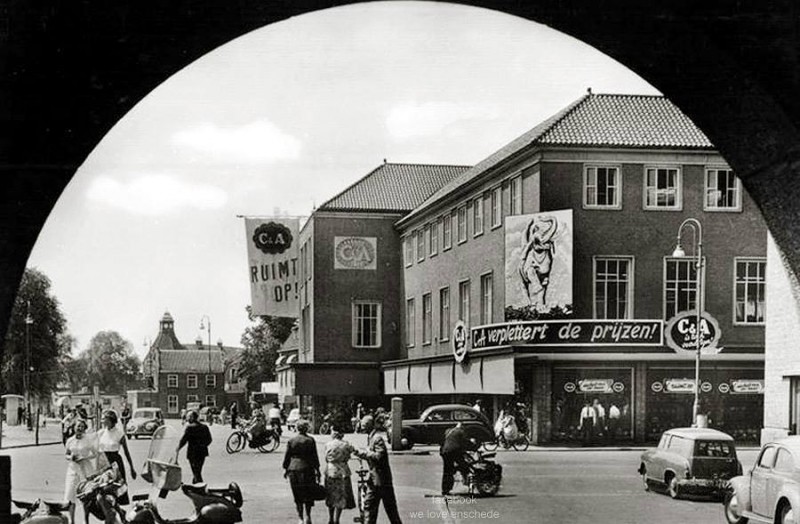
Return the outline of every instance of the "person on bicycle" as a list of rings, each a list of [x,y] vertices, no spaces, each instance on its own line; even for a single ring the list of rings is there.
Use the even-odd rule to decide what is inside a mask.
[[[267,423],[263,411],[259,410],[253,412],[253,417],[246,429],[250,436],[251,443],[251,447],[257,447],[266,443]]]
[[[274,402],[271,408],[269,408],[268,415],[269,423],[271,427],[277,436],[280,436],[282,432],[281,425],[281,411],[278,402]]]
[[[447,431],[445,435],[444,440],[440,447],[440,455],[443,461],[443,469],[441,485],[443,496],[450,494],[454,484],[454,475],[457,470],[461,473],[463,480],[466,484],[469,473],[469,466],[465,459],[467,451],[474,450],[475,446],[468,438],[461,422],[457,422],[456,426]]]
[[[384,509],[391,524],[402,524],[397,505],[387,447],[387,436],[385,432],[385,423],[383,415],[367,416],[362,420],[362,426],[368,434],[367,448],[356,450],[353,454],[368,461],[370,474],[367,486],[367,491],[364,502],[366,517],[366,524],[376,524],[379,506],[383,500]]]

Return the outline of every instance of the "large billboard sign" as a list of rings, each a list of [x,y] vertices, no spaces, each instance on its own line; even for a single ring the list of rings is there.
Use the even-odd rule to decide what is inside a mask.
[[[297,292],[298,291],[297,242],[299,231],[299,219],[279,218],[261,219],[247,218],[245,222],[247,235],[248,275],[251,288],[251,305],[253,314],[287,317],[298,317]]]
[[[550,311],[554,306],[564,307],[572,305],[573,269],[573,218],[572,209],[532,214],[509,216],[505,219],[505,306],[523,310],[532,309],[541,312]]]
[[[477,349],[510,345],[547,346],[663,346],[663,322],[659,320],[546,320],[544,321],[519,321],[483,326],[479,326],[471,328],[471,347]]]

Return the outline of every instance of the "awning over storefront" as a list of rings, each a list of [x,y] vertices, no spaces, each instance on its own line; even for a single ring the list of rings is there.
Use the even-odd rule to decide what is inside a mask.
[[[377,363],[340,363],[300,363],[292,365],[295,372],[295,394],[300,395],[331,396],[371,396],[380,395],[380,372]]]
[[[509,353],[504,355],[476,356],[461,364],[454,360],[401,363],[384,369],[384,393],[389,395],[396,394],[458,394],[462,393],[477,394],[514,394],[514,355]]]

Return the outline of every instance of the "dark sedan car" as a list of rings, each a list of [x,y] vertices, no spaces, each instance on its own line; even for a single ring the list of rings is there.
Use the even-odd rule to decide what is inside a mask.
[[[461,421],[469,439],[475,439],[478,444],[494,440],[493,426],[483,414],[469,406],[457,404],[445,404],[430,406],[420,415],[419,419],[402,420],[401,436],[404,447],[409,450],[415,444],[439,444],[443,441],[445,432]]]

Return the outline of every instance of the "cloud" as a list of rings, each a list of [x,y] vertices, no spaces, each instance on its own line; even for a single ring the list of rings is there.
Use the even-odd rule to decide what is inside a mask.
[[[450,102],[427,102],[425,103],[404,103],[391,108],[387,117],[386,124],[388,131],[394,138],[401,139],[434,136],[442,133],[455,124],[475,120],[487,120],[497,118],[496,112],[486,107],[470,106],[465,106]]]
[[[192,150],[218,162],[229,162],[251,164],[264,164],[282,160],[290,160],[298,158],[302,147],[301,141],[293,136],[284,132],[272,123],[265,120],[259,120],[237,127],[220,127],[212,123],[205,123],[175,133],[172,137],[172,143]]]
[[[208,210],[222,207],[228,200],[228,194],[218,187],[206,184],[185,182],[168,175],[155,174],[138,177],[125,183],[108,177],[98,177],[91,184],[87,193],[88,199],[136,214],[151,215],[160,215],[188,209]]]

